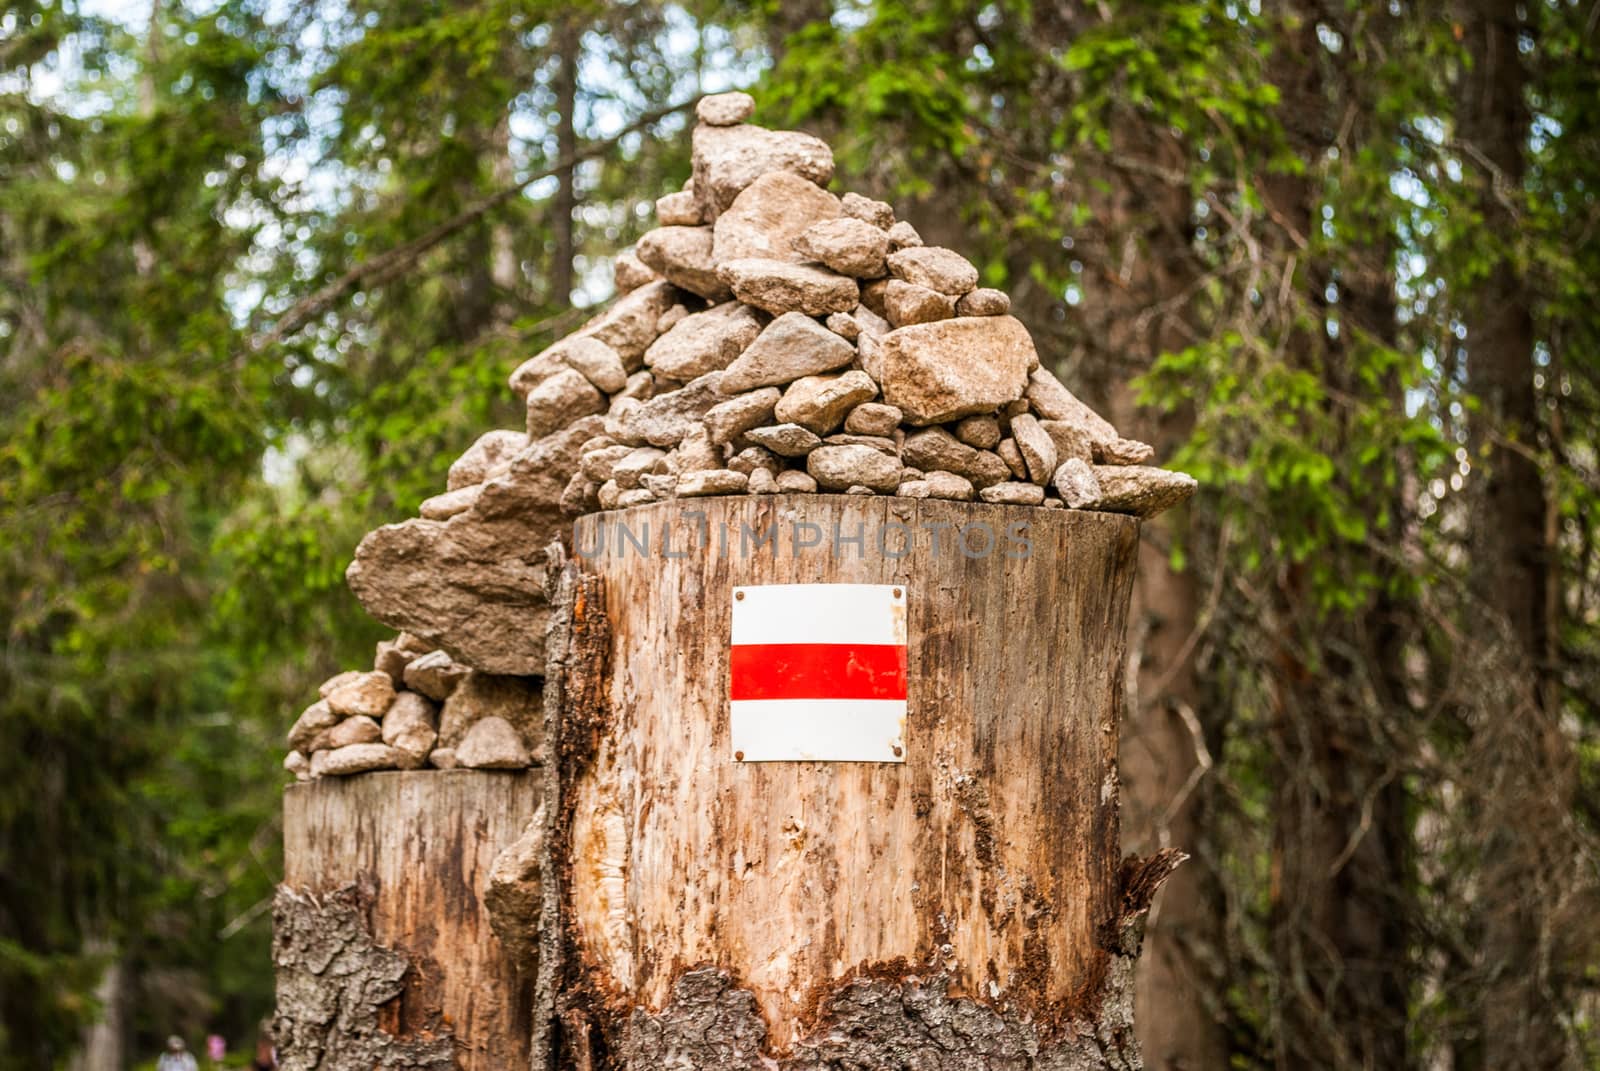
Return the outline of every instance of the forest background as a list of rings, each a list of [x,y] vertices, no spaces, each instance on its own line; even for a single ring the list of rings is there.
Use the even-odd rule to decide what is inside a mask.
[[[836,145],[842,186],[892,201],[930,243],[956,247],[1005,290],[1063,380],[1202,483],[1191,508],[1145,530],[1123,744],[1126,851],[1178,845],[1193,854],[1157,904],[1139,984],[1140,1028],[1151,1068],[1600,1068],[1600,471],[1600,4],[1590,0],[993,3],[899,0],[588,4],[547,0],[66,0],[6,6],[0,24],[0,1071],[69,1066],[88,1038],[131,1067],[173,1032],[247,1039],[271,1006],[269,897],[278,873],[282,734],[320,679],[366,659],[381,632],[344,589],[342,573],[360,536],[443,488],[447,464],[487,427],[520,425],[506,374],[610,296],[609,259],[650,226],[652,201],[688,176],[685,112],[654,113],[736,85],[756,94],[758,123],[811,129]]]

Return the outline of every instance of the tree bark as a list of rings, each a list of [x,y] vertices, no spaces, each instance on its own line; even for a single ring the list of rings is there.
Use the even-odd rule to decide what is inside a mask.
[[[425,770],[327,778],[288,787],[285,798],[285,880],[276,898],[274,956],[278,977],[276,1036],[284,1069],[369,1071],[373,1066],[486,1071],[528,1066],[533,964],[519,960],[496,933],[490,877],[497,856],[523,834],[541,800],[543,773]]]
[[[573,546],[588,559],[568,567],[574,607],[604,605],[604,649],[551,669],[565,696],[555,741],[567,837],[560,869],[565,937],[559,1065],[583,1068],[758,1067],[1122,1068],[1140,1066],[1131,1025],[1132,968],[1148,901],[1181,855],[1120,863],[1116,763],[1127,606],[1137,547],[1137,522],[1124,517],[930,501],[811,496],[678,501],[579,519]],[[730,752],[727,696],[729,623],[735,585],[807,582],[899,584],[906,590],[909,697],[904,763],[740,762]],[[1008,526],[1023,523],[1032,551],[1009,557]],[[976,526],[994,533],[992,552],[975,557]],[[622,524],[650,548],[641,554],[622,538]]]

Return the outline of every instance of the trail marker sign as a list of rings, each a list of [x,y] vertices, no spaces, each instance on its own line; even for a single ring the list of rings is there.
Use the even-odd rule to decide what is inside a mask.
[[[732,753],[735,761],[905,762],[904,732],[907,709],[907,594],[904,586],[861,584],[778,584],[734,588],[732,610],[729,691]]]

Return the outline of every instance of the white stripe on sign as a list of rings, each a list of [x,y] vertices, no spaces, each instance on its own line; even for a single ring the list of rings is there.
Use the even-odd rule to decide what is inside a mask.
[[[901,746],[906,708],[904,700],[810,700],[748,700],[731,702],[731,735],[734,754],[746,762],[776,761],[902,762],[904,757],[895,753]]]
[[[907,600],[893,597],[894,585],[839,584],[796,584],[788,585],[764,585],[735,588],[732,623],[733,645],[826,643],[837,644],[902,645],[906,644],[905,607]]]

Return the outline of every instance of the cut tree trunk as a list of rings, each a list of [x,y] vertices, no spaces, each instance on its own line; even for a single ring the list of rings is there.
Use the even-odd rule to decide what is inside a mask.
[[[490,874],[498,854],[518,841],[535,816],[544,789],[541,771],[498,772],[421,770],[322,779],[288,787],[285,799],[285,879],[275,903],[275,960],[279,990],[275,1030],[285,1069],[441,1068],[486,1071],[528,1066],[534,964],[496,936],[503,920],[491,918]]]
[[[579,1068],[1134,1068],[1139,1062],[1131,1026],[1132,970],[1148,900],[1182,855],[1119,859],[1117,754],[1127,613],[1137,548],[1137,521],[1113,515],[875,497],[805,496],[681,500],[579,519],[556,601],[568,635],[552,637],[550,680],[559,714],[547,722],[559,774],[546,880],[565,921],[559,957],[546,955],[560,1029],[551,1064]],[[729,739],[729,629],[736,586],[802,583],[882,584],[904,588],[908,686],[903,762],[739,762]]]

